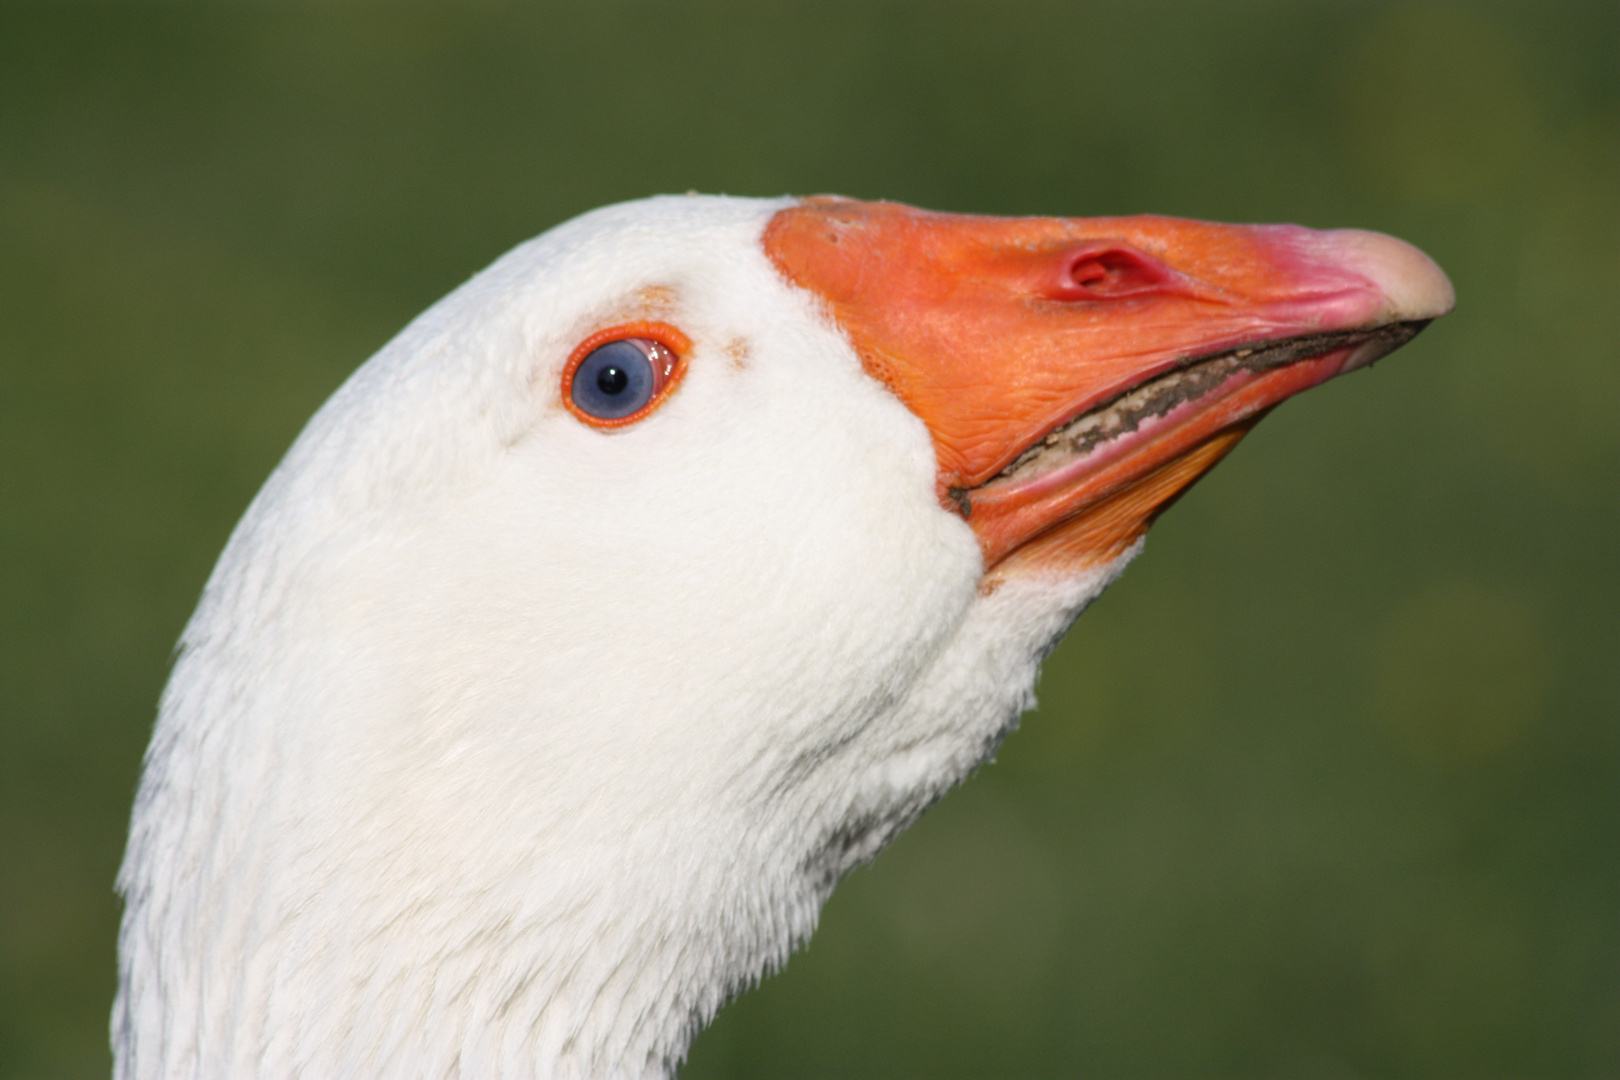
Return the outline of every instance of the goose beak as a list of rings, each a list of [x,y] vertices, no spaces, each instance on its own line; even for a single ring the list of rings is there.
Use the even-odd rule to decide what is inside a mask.
[[[1359,230],[1315,231],[1293,226],[1232,226],[1153,216],[1087,219],[1001,218],[933,213],[893,204],[815,197],[777,213],[764,234],[767,253],[787,280],[816,294],[850,338],[869,374],[889,387],[928,427],[937,453],[939,498],[976,530],[991,585],[1010,573],[1091,565],[1114,558],[1138,539],[1161,510],[1224,456],[1267,410],[1289,396],[1386,355],[1454,305],[1452,286],[1433,260],[1401,240]]]

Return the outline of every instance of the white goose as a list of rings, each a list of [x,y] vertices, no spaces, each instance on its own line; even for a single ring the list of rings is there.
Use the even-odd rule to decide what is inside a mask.
[[[126,902],[112,1033],[119,1078],[666,1078],[725,999],[786,959],[837,882],[985,759],[1029,704],[1039,659],[1129,559],[1154,515],[1281,398],[1381,356],[1452,305],[1446,277],[1416,249],[1378,234],[1212,225],[1164,219],[976,219],[852,201],[669,197],[597,210],[517,248],[421,316],[355,374],[314,417],[234,532],[184,636],[146,760],[120,883]]]

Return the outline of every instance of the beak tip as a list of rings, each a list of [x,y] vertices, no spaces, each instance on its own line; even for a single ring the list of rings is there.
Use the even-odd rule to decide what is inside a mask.
[[[1413,245],[1381,233],[1352,229],[1340,229],[1321,234],[1339,263],[1360,274],[1375,284],[1387,299],[1386,320],[1390,322],[1428,321],[1448,313],[1455,305],[1455,293],[1447,276],[1429,256]]]

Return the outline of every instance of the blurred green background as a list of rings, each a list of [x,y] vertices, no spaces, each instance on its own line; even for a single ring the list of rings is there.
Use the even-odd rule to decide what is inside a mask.
[[[699,1038],[683,1077],[1620,1077],[1620,3],[884,3],[0,5],[0,1076],[105,1077],[117,907],[111,888],[135,777],[172,645],[233,522],[318,402],[411,316],[515,242],[601,203],[668,191],[843,193],[960,211],[1081,215],[1135,212],[1383,229],[1419,243],[1453,275],[1460,308],[1391,360],[1285,406],[1159,524],[1141,561],[1081,622],[1047,666],[1040,706],[991,766],[837,892],[812,945]]]

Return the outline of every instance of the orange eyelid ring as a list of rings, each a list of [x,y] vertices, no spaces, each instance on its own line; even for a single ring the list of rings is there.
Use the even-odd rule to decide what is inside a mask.
[[[593,332],[575,347],[562,371],[560,390],[562,403],[577,420],[597,429],[610,430],[639,422],[659,407],[675,388],[685,373],[687,356],[692,346],[690,338],[675,326],[658,321],[636,321],[616,325]],[[576,373],[582,362],[599,348],[617,341],[645,341],[654,347],[647,358],[652,362],[655,386],[651,396],[645,405],[628,415],[612,418],[596,416],[579,407],[574,398],[573,387]]]

